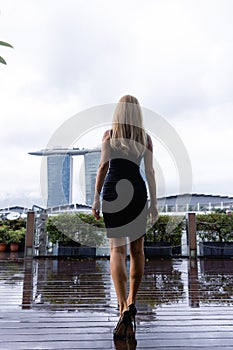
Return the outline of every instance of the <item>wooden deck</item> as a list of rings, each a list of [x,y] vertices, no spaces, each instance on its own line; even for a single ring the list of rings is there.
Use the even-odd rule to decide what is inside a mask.
[[[109,271],[109,260],[45,260],[35,259],[26,263],[22,260],[8,260],[5,255],[0,262],[0,350],[67,349],[144,349],[182,349],[228,350],[233,349],[233,260],[201,260],[191,266],[189,260],[156,260],[147,262],[144,276],[137,303],[138,308],[136,341],[126,342],[122,341],[114,344],[112,332],[118,318],[117,302]]]

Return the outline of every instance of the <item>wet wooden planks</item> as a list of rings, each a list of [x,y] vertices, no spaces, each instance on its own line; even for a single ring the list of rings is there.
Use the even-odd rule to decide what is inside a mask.
[[[24,270],[23,264],[9,261],[0,264],[0,350],[21,350],[100,349],[143,349],[184,350],[188,349],[223,350],[233,349],[233,322],[232,287],[229,275],[230,271],[221,274],[221,268],[215,275],[215,269],[203,269],[189,278],[188,261],[156,261],[147,263],[144,277],[138,298],[138,308],[136,342],[123,342],[113,343],[112,332],[118,318],[117,302],[109,271],[109,261],[82,262],[68,261],[50,261],[33,261],[31,270]],[[29,309],[22,309],[23,294],[26,290],[32,302],[23,305]],[[225,282],[227,286],[222,292],[221,280]],[[204,276],[209,284],[208,288],[202,281]],[[26,282],[32,273],[32,281]],[[39,301],[38,296],[44,297]]]
[[[71,313],[64,311],[47,312],[38,310],[19,310],[14,312],[2,312],[0,318],[0,330],[1,336],[0,341],[1,349],[7,350],[18,349],[58,349],[117,349],[112,338],[112,330],[118,318],[110,312],[75,312]],[[168,307],[156,309],[156,319],[153,321],[147,321],[147,315],[142,313],[138,315],[137,322],[137,331],[136,335],[137,343],[137,349],[215,349],[233,349],[233,311],[226,307],[209,307],[202,310],[188,310],[181,307]]]

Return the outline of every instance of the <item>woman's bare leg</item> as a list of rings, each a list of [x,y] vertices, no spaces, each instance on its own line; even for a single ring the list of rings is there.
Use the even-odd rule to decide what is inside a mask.
[[[145,262],[144,251],[144,237],[141,237],[136,240],[131,242],[130,243],[130,286],[129,293],[127,301],[127,305],[134,304],[135,304],[137,295],[141,282],[144,271]]]
[[[110,268],[112,277],[114,284],[115,289],[117,296],[119,307],[120,315],[127,310],[126,289],[127,280],[126,259],[126,238],[110,238]]]

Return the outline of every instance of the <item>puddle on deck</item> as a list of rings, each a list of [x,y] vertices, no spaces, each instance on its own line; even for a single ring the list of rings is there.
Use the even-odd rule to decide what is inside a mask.
[[[0,306],[5,309],[11,308],[62,310],[76,311],[81,310],[103,311],[111,309],[117,314],[117,300],[110,275],[109,264],[108,260],[35,259],[26,263],[15,255],[13,260],[4,256],[0,262]],[[225,260],[199,260],[191,264],[189,260],[183,259],[146,261],[144,276],[138,296],[137,303],[139,310],[153,316],[153,310],[160,306],[167,305],[177,305],[181,304],[190,308],[196,308],[208,305],[220,305],[224,306],[233,304],[233,261],[229,259]],[[130,264],[127,260],[127,269]]]

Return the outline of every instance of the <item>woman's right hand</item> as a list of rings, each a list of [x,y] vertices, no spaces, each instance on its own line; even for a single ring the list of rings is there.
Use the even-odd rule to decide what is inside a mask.
[[[95,199],[92,206],[92,213],[97,220],[101,219],[100,218],[100,203],[99,199],[96,199],[95,197]]]
[[[100,218],[100,214],[99,210],[97,210],[94,208],[92,208],[92,213],[97,220],[101,219]]]
[[[148,209],[148,214],[150,222],[150,224],[154,224],[158,218],[158,214],[159,216],[158,212],[157,205],[150,204],[149,208]]]

